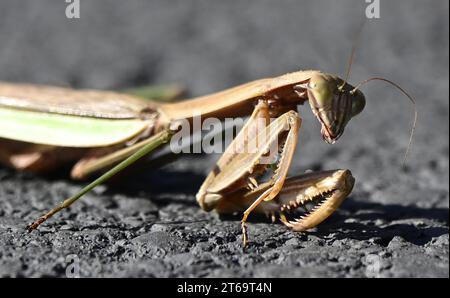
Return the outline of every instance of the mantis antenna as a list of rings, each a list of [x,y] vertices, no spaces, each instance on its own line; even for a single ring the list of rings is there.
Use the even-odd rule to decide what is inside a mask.
[[[357,44],[362,32],[364,26],[366,22],[366,18],[365,20],[364,18],[359,27],[359,29],[355,35],[353,41],[351,51],[347,68],[345,78],[341,86],[338,87],[339,90],[342,91],[350,76],[351,70],[352,65]]]
[[[414,110],[414,118],[412,123],[409,141],[402,161],[402,166],[405,166],[407,158],[409,154],[413,139],[415,131],[418,112],[417,114],[416,102],[412,96],[410,95],[402,88],[397,84],[391,81],[384,78],[378,77],[372,77],[361,82],[352,90],[349,92],[352,94],[361,87],[361,86],[370,81],[377,80],[383,81],[388,83],[400,90],[403,94],[407,96],[410,101],[412,102]],[[337,88],[342,91],[350,76],[351,68],[353,61],[357,43],[360,37],[364,26],[366,22],[366,19],[363,19],[358,31],[355,36],[353,42],[350,56],[345,78],[342,84]]]
[[[404,157],[402,162],[402,166],[404,166],[410,150],[416,126],[417,119],[418,115],[416,106],[416,102],[414,98],[410,95],[402,88],[397,84],[387,79],[379,77],[372,77],[363,81],[356,85],[356,87],[352,90],[349,92],[352,94],[357,90],[363,85],[371,81],[377,80],[386,82],[390,84],[395,87],[408,97],[408,99],[412,102],[414,110],[414,114],[413,123],[412,121],[410,136],[409,141],[407,147],[405,151]]]

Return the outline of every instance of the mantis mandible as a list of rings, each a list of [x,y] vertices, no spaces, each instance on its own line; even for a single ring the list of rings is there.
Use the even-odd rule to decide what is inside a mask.
[[[342,134],[348,122],[362,111],[365,105],[365,97],[358,87],[370,80],[383,80],[396,86],[414,102],[412,98],[396,84],[381,78],[371,78],[354,87],[338,76],[314,70],[295,72],[272,78],[261,79],[213,94],[173,103],[160,103],[117,92],[86,90],[24,84],[0,83],[0,162],[20,170],[45,171],[56,167],[65,162],[76,162],[71,173],[72,178],[81,179],[99,171],[111,169],[76,194],[42,216],[28,227],[29,231],[33,230],[57,212],[69,206],[87,192],[147,154],[168,142],[177,130],[176,122],[183,119],[192,120],[195,111],[205,119],[209,117],[223,118],[250,116],[248,121],[225,151],[198,191],[196,198],[201,208],[207,211],[215,210],[219,213],[244,212],[241,224],[244,248],[248,241],[246,221],[251,212],[267,214],[274,221],[278,219],[293,231],[305,231],[319,224],[333,213],[350,193],[355,182],[350,170],[336,170],[307,173],[292,177],[286,177],[296,147],[301,121],[296,107],[307,102],[321,126],[322,138],[332,145]],[[255,151],[234,149],[246,148],[257,139]],[[260,162],[264,158],[273,159],[272,164]],[[262,182],[261,177],[269,172],[270,178]],[[268,150],[270,146],[276,146],[275,154]]]

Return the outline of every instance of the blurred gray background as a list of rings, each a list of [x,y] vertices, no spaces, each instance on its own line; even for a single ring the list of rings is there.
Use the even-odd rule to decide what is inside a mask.
[[[358,43],[350,81],[354,84],[371,76],[380,76],[393,80],[416,97],[419,116],[412,151],[405,169],[401,169],[401,161],[408,140],[413,108],[398,90],[380,82],[372,82],[363,87],[367,100],[366,110],[349,124],[343,137],[332,147],[321,141],[319,125],[306,105],[299,110],[304,120],[294,163],[291,168],[292,175],[310,169],[350,168],[357,180],[355,189],[340,211],[316,231],[306,235],[292,233],[280,225],[257,220],[249,228],[253,243],[246,254],[240,248],[239,218],[225,219],[204,212],[195,204],[194,195],[217,156],[202,157],[188,156],[156,172],[147,171],[113,189],[114,185],[90,195],[71,209],[57,216],[37,233],[24,236],[23,226],[65,196],[76,191],[83,184],[71,182],[63,175],[43,177],[0,168],[0,276],[65,276],[67,254],[76,254],[80,260],[81,276],[425,276],[448,276],[449,136],[449,2],[445,0],[420,1],[404,0],[389,1],[380,0],[380,19],[367,20]],[[363,20],[367,3],[363,1],[198,1],[80,0],[80,19],[67,19],[65,13],[67,2],[54,0],[2,1],[0,5],[0,80],[87,88],[114,89],[150,84],[178,83],[186,87],[190,95],[201,95],[259,78],[274,76],[302,69],[314,69],[344,75],[354,36]],[[372,254],[378,263],[374,268],[372,262]]]

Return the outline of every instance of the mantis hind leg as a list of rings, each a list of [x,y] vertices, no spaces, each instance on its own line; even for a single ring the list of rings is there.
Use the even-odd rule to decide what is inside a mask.
[[[76,194],[60,203],[57,207],[53,208],[28,226],[27,228],[29,232],[37,228],[41,224],[58,212],[68,207],[87,193],[97,186],[105,182],[115,175],[140,159],[165,143],[169,142],[176,129],[169,127],[168,128],[156,134],[149,139],[139,148],[130,154],[125,154],[127,157],[118,164],[98,178],[82,189]]]
[[[0,163],[12,168],[19,170],[35,172],[41,173],[45,172],[49,172],[58,168],[66,164],[74,161],[82,157],[86,153],[86,149],[82,148],[76,148],[58,147],[46,145],[34,144],[4,139],[0,139]]]

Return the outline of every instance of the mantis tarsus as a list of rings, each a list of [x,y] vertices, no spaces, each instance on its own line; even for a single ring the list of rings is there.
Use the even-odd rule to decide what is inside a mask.
[[[287,174],[297,142],[301,120],[296,107],[307,102],[321,125],[321,134],[326,142],[332,144],[341,136],[349,120],[361,112],[365,105],[365,98],[362,92],[337,76],[313,70],[295,72],[272,78],[261,79],[213,94],[175,103],[160,103],[142,100],[122,93],[5,83],[0,83],[0,161],[17,169],[41,171],[56,167],[63,162],[77,161],[71,173],[73,178],[82,178],[117,165],[74,196],[66,200],[30,225],[28,229],[33,230],[58,211],[69,206],[89,190],[106,180],[124,168],[168,141],[175,132],[177,121],[194,118],[194,111],[204,119],[210,117],[220,118],[250,116],[248,121],[218,161],[196,195],[199,204],[205,211],[215,210],[220,213],[244,212],[242,220],[243,242],[247,244],[246,219],[251,212],[265,213],[274,221],[278,218],[292,230],[303,231],[318,225],[336,210],[353,189],[354,179],[349,170],[337,170],[308,173],[288,178]],[[261,163],[262,158],[277,159],[274,171],[270,172],[271,164]],[[257,140],[256,151],[251,152],[247,150],[236,151],[235,148],[246,148]],[[278,147],[274,154],[268,148],[273,145]],[[269,172],[271,177],[263,181],[261,177]]]

